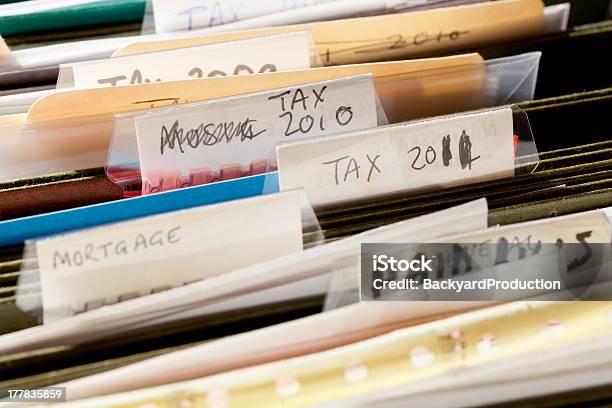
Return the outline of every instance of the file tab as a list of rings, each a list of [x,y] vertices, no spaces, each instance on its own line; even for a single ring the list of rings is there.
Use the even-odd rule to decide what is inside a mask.
[[[45,323],[105,305],[152,293],[163,287],[169,288],[222,274],[255,263],[302,250],[302,191],[293,191],[168,213],[45,239],[35,242],[42,289],[44,317]]]
[[[358,76],[275,89],[269,91],[200,103],[153,112],[134,119],[144,194],[183,187],[180,176],[188,178],[186,186],[241,177],[265,172],[272,166],[267,161],[274,153],[274,146],[279,142],[370,128],[387,123],[381,108],[378,113],[378,103],[371,75]]]
[[[512,108],[504,108],[414,122],[371,130],[279,145],[276,149],[281,190],[305,187],[313,206],[388,194],[394,192],[448,187],[468,183],[510,176],[514,174],[515,163]]]
[[[73,87],[78,89],[130,85],[190,79],[195,79],[305,69],[320,65],[320,59],[315,49],[310,33],[306,31],[216,43],[136,55],[73,63],[61,67],[57,88]]]

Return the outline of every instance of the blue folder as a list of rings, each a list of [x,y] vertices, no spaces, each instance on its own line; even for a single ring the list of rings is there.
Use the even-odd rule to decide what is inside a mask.
[[[226,181],[144,196],[99,204],[0,222],[0,246],[7,246],[23,244],[27,240],[33,239],[106,224],[173,211],[272,193],[279,191],[278,178],[277,172]]]

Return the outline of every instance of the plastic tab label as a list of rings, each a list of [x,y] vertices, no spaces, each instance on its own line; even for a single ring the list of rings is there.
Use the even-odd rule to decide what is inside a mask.
[[[365,75],[284,88],[240,97],[232,97],[191,106],[176,108],[135,118],[135,123],[143,188],[145,194],[266,172],[270,166],[269,160],[274,154],[274,145],[284,141],[375,127],[378,123],[377,100],[371,76]]]
[[[42,289],[45,322],[95,308],[99,304],[109,304],[232,271],[245,266],[302,250],[302,221],[299,190],[168,213],[42,240],[35,243]]]
[[[448,187],[465,183],[510,176],[514,174],[514,156],[513,120],[511,107],[489,111],[439,118],[366,131],[277,146],[277,157],[281,190],[305,187],[312,204],[317,205],[382,195],[398,191],[418,190],[436,187]]]

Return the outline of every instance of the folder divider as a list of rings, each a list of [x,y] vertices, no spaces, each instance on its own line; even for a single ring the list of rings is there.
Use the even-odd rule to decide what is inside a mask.
[[[612,343],[612,120],[612,77],[600,61],[612,38],[612,0],[79,0],[0,0],[0,407],[30,396],[46,404],[45,388],[61,390],[60,407],[141,408],[314,405],[324,408],[513,404],[566,404],[579,389],[581,403],[597,404],[610,396],[611,381]]]
[[[169,68],[168,61],[175,59],[180,61],[178,67],[189,62],[194,64],[185,66],[184,73],[179,74],[175,72],[171,75],[178,75],[178,77],[170,79],[166,78],[164,81],[220,76],[231,76],[267,72],[276,72],[277,67],[270,71],[270,63],[262,66],[244,66],[239,69],[239,64],[233,72],[224,67],[225,73],[218,70],[212,70],[213,66],[209,63],[209,69],[204,68],[199,58],[194,58],[193,53],[198,52],[212,59],[216,57],[220,59],[219,55],[227,55],[225,49],[240,50],[246,54],[252,49],[262,45],[271,44],[271,51],[260,50],[269,54],[272,50],[281,51],[274,47],[282,47],[288,40],[293,49],[294,44],[304,45],[303,40],[307,40],[309,63],[292,63],[287,56],[269,56],[271,63],[276,57],[286,65],[278,68],[278,71],[287,70],[287,66],[293,69],[298,68],[315,68],[323,66],[321,57],[309,30],[289,33],[257,36],[253,38],[214,42],[201,46],[178,48],[134,55],[130,55],[64,64],[60,64],[56,89],[84,88],[75,79],[75,71],[78,66],[85,66],[92,65],[89,70],[99,71],[115,66],[124,67],[125,79],[129,79],[131,85],[139,85],[143,83],[148,83],[155,80],[145,78],[148,63],[153,62],[159,66]],[[187,74],[195,64],[199,70],[199,76]],[[242,63],[249,64],[253,57],[238,61]],[[109,87],[108,83],[101,87]],[[302,52],[302,46],[297,49]],[[289,48],[285,46],[280,50]]]
[[[527,113],[517,105],[512,107],[513,115],[513,121],[515,142],[515,175],[528,174],[533,173],[536,169],[540,159],[538,151]]]
[[[348,105],[352,115],[376,115],[371,125],[378,126],[388,124],[387,119],[381,103],[371,84],[372,75],[359,75],[268,90],[267,91],[149,110],[134,114],[117,114],[108,155],[106,172],[109,179],[126,190],[126,194],[138,194],[138,189],[141,184],[143,194],[147,194],[267,173],[275,170],[275,160],[271,160],[275,140],[290,138],[297,140],[310,137],[310,131],[297,132],[293,129],[287,134],[285,112],[277,117],[272,108],[261,111],[262,102],[284,93],[304,92],[309,99],[313,96],[311,90],[325,89],[326,99],[321,105],[339,101]],[[198,138],[225,138],[224,133],[219,134],[215,120],[219,118],[232,119],[231,125],[239,118],[238,109],[250,111],[249,120],[261,122],[258,126],[266,132],[249,142],[248,137],[233,148],[227,145],[236,143],[239,134],[215,147],[204,141],[198,143],[198,164],[186,170],[181,163],[182,157],[171,159],[184,168],[174,170],[166,169],[152,172],[149,168],[144,185],[141,170],[142,147],[137,140],[138,132],[144,143],[151,139],[158,143],[159,135],[141,134],[146,131],[138,128],[138,122],[151,121],[167,122],[162,130],[162,140],[166,139],[173,146],[185,143],[186,149]],[[313,127],[313,132],[333,132],[334,127],[343,129],[334,123],[323,123],[324,119],[329,120],[331,106],[324,106],[322,111],[313,110],[310,102],[306,112],[292,114],[290,125],[298,122],[300,117],[307,119],[316,118],[317,125]],[[170,136],[172,122],[176,125],[185,118],[195,116],[202,119],[203,132],[181,129]],[[373,104],[368,102],[369,94],[357,95],[352,89],[373,89]],[[340,92],[350,92],[351,96],[341,100],[329,93]],[[367,112],[359,106],[372,106],[375,112]]]
[[[108,145],[112,134],[114,115],[119,112],[135,112],[185,101],[209,100],[220,97],[295,85],[306,82],[337,79],[349,75],[361,75],[374,72],[374,76],[382,76],[392,72],[410,72],[433,66],[455,66],[482,59],[476,54],[463,56],[420,61],[408,61],[347,67],[336,67],[240,76],[167,82],[84,90],[68,90],[48,95],[37,101],[31,108],[27,119],[20,116],[3,126],[3,131],[15,137],[5,137],[0,140],[2,147],[1,152],[12,151],[10,156],[0,153],[0,179],[7,180],[84,168],[103,167],[107,162]],[[28,135],[33,139],[46,139],[41,143],[41,149],[29,149],[30,140],[18,135]],[[484,68],[482,62],[468,65],[480,73]],[[236,82],[241,84],[234,92],[230,90]],[[264,78],[271,81],[269,86],[262,85]],[[113,106],[102,107],[104,99]],[[44,160],[36,157],[45,151]],[[88,112],[77,113],[81,108]],[[79,150],[74,154],[68,149]],[[304,74],[306,79],[298,80]]]
[[[354,193],[359,190],[359,199],[379,199],[400,194],[420,193],[447,187],[477,183],[489,179],[497,179],[533,173],[539,161],[538,152],[527,114],[517,105],[504,108],[496,108],[426,119],[333,135],[325,135],[304,140],[288,140],[277,143],[268,161],[275,164],[282,159],[284,166],[278,169],[281,190],[301,187],[307,189],[316,208],[324,207],[333,203],[337,205],[355,200]],[[496,165],[476,177],[463,171],[465,167],[446,174],[450,179],[438,179],[432,183],[430,175],[417,184],[399,181],[410,173],[417,177],[416,171],[432,172],[428,166],[434,166],[447,149],[449,158],[444,167],[452,169],[452,158],[458,154],[452,142],[453,138],[460,141],[461,129],[464,135],[475,143],[486,144],[486,139],[500,138],[492,149],[497,151],[505,137],[510,138],[502,155],[498,156],[498,161],[504,160],[508,167],[502,168]],[[400,166],[406,161],[407,155],[398,156],[395,152],[410,149],[412,139],[417,141],[423,157],[415,169],[415,164],[420,156],[416,156],[412,168]],[[489,123],[488,115],[497,115],[493,122]],[[506,108],[510,115],[498,116]],[[485,159],[493,155],[487,149]],[[446,132],[447,147],[442,139]],[[420,141],[425,136],[428,142]],[[386,177],[394,178],[390,183]],[[426,148],[433,154],[425,153]],[[361,167],[362,177],[358,176]],[[437,172],[446,169],[442,166]]]
[[[202,239],[209,236],[208,228],[215,229],[218,224],[214,217],[232,217],[236,208],[236,220],[244,219],[245,210],[266,217],[266,203],[278,201],[288,205],[291,201],[280,197],[290,195],[296,196],[300,219],[299,223],[300,249],[305,246],[312,247],[325,242],[317,217],[304,191],[297,191],[252,198],[220,204],[220,206],[203,206],[185,210],[181,210],[143,218],[129,222],[112,223],[97,227],[55,236],[49,236],[36,240],[25,241],[24,254],[24,261],[21,266],[21,271],[15,290],[16,304],[22,311],[37,318],[43,309],[45,322],[68,317],[135,298],[157,293],[198,281],[213,278],[232,271],[218,271],[209,265],[203,264],[184,265],[181,274],[188,268],[199,268],[199,278],[171,285],[154,286],[142,277],[138,282],[139,289],[108,297],[92,298],[84,303],[72,304],[65,303],[63,308],[48,309],[42,301],[45,295],[45,282],[41,277],[41,273],[51,273],[50,264],[46,265],[46,270],[40,270],[44,266],[39,263],[41,252],[40,244],[53,245],[53,239],[68,240],[70,251],[76,250],[74,260],[63,258],[62,265],[71,268],[88,261],[76,256],[80,246],[77,241],[72,240],[71,235],[81,233],[83,240],[89,234],[101,233],[107,235],[115,231],[115,240],[125,239],[128,243],[127,232],[130,227],[133,232],[142,231],[144,224],[147,228],[154,227],[151,231],[158,230],[157,236],[162,237],[161,231],[168,227],[168,217],[174,217],[177,226],[181,217],[187,216],[187,212],[197,212],[208,211],[209,217],[203,218],[192,217],[190,223],[198,223],[202,225],[196,235],[201,235]],[[219,240],[215,243],[205,241],[191,249],[189,253],[179,250],[161,258],[161,262],[185,262],[186,253],[191,258],[195,256],[212,256],[211,248],[217,253],[230,253],[240,250],[237,244],[248,252],[254,243],[265,245],[282,233],[286,234],[286,227],[244,233],[245,237],[227,236],[219,236]],[[151,269],[149,256],[144,254],[137,258],[125,258],[121,267],[125,273],[137,273],[148,264]],[[70,280],[83,278],[105,268],[110,268],[111,264],[91,264],[88,270],[84,270],[80,273],[70,272],[75,275]],[[53,269],[57,264],[57,257],[61,251],[51,248],[55,252],[53,256]],[[188,234],[183,247],[195,244]],[[114,250],[106,248],[103,252],[105,257]],[[156,272],[150,275],[157,282],[160,278]],[[168,278],[172,277],[172,270],[167,270]],[[259,236],[256,242],[253,236]],[[129,285],[134,285],[133,279]],[[287,253],[279,250],[281,254]],[[99,261],[94,253],[94,258]],[[195,270],[189,273],[194,274]]]
[[[540,53],[535,52],[481,63],[468,64],[451,68],[445,68],[374,78],[378,98],[379,125],[384,124],[386,117],[393,124],[408,119],[498,105],[507,101],[516,102],[532,98],[537,75]],[[138,150],[134,134],[134,113],[117,114],[108,160],[107,172],[110,179],[126,188],[127,195],[137,194],[140,175],[138,160]],[[166,182],[156,184],[168,188],[173,188],[191,183],[213,182],[219,180],[256,174],[263,169],[264,160],[269,163],[267,171],[275,170],[275,160],[270,160],[270,157],[246,163],[233,163],[224,169],[222,178],[221,172],[205,165],[193,169],[193,174],[183,175],[184,179],[175,181],[177,175],[169,175]],[[208,101],[156,109],[143,112],[167,112],[173,110],[189,109],[200,105],[204,107],[215,99]],[[521,141],[521,146],[526,146],[527,135]]]

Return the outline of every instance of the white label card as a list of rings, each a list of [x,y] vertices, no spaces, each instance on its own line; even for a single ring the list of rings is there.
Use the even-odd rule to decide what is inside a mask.
[[[93,229],[38,241],[36,247],[42,288],[45,323],[78,312],[225,273],[253,264],[302,250],[302,225],[300,191],[293,191],[184,210]]]
[[[610,243],[611,236],[610,225],[605,213],[599,210],[493,228],[456,237],[445,238],[443,242],[458,244],[477,267],[473,270],[466,270],[457,274],[453,270],[453,261],[447,264],[448,277],[454,280],[489,279],[498,279],[501,275],[510,280],[534,281],[534,278],[559,285],[556,290],[569,290],[572,296],[586,296],[582,299],[588,299],[588,291],[596,297],[596,284],[610,281],[612,273]],[[489,290],[488,296],[495,294],[494,299],[507,301],[521,299],[530,296],[550,294],[552,287],[548,289],[543,287],[526,290]],[[449,246],[449,252],[445,259],[452,259],[452,251]],[[546,296],[542,300],[555,298]],[[437,299],[433,296],[429,299]]]
[[[610,225],[604,212],[599,210],[540,220],[502,226],[452,237],[443,242],[456,243],[486,244],[493,243],[499,244],[502,240],[509,243],[509,250],[514,256],[518,255],[518,250],[522,245],[530,251],[537,252],[539,243],[555,244],[566,243],[580,243],[588,241],[590,243],[610,243]]]
[[[163,112],[135,117],[135,124],[143,186],[162,172],[178,171],[184,176],[189,175],[190,170],[197,169],[218,172],[223,165],[237,163],[248,168],[251,163],[258,161],[268,162],[274,155],[274,145],[284,141],[377,127],[377,99],[371,75],[358,76],[289,87],[236,97],[225,98],[191,106],[172,108]]]
[[[68,66],[72,70],[74,88],[94,88],[201,78],[306,69],[311,67],[311,36],[309,32],[302,31],[293,33],[183,48],[157,52],[75,63]]]
[[[183,31],[226,24],[283,11],[314,5],[326,3],[337,0],[206,0],[153,0],[153,8],[156,33],[164,33],[178,31]]]
[[[392,126],[366,131],[286,144],[277,147],[277,157],[281,190],[306,187],[312,206],[387,194],[398,191],[422,190],[426,188],[446,187],[514,175],[514,155],[513,120],[511,107],[489,111],[453,116]]]

